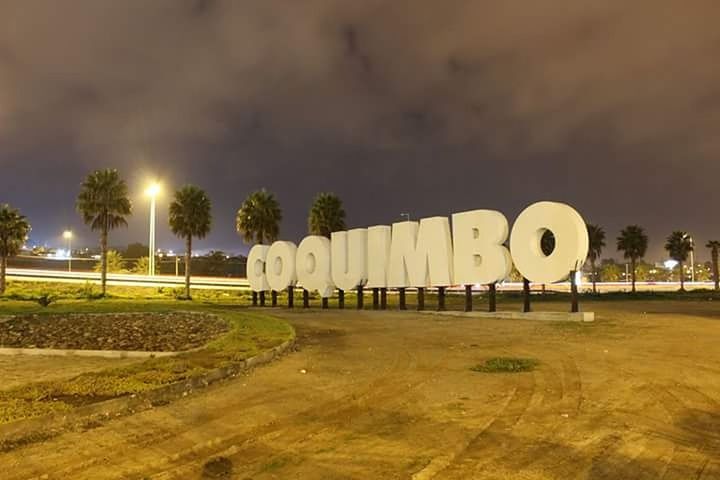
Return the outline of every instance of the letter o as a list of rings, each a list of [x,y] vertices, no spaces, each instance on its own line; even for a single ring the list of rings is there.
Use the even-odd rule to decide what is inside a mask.
[[[523,210],[514,223],[510,239],[510,251],[515,266],[524,277],[535,283],[553,283],[567,278],[570,270],[579,270],[584,263],[588,253],[589,243],[586,224],[578,212],[566,204],[545,201],[535,203]],[[546,256],[541,250],[541,238],[546,230],[550,230],[555,236],[555,247],[551,254]]]
[[[270,290],[265,272],[266,268],[266,259],[268,251],[270,247],[266,245],[261,245],[259,244],[252,247],[248,256],[246,269],[247,271],[247,276],[251,290],[257,292]]]
[[[266,273],[267,281],[271,289],[275,291],[281,291],[295,284],[297,280],[295,261],[296,257],[297,248],[294,243],[285,241],[277,241],[272,244],[267,253],[266,262]]]

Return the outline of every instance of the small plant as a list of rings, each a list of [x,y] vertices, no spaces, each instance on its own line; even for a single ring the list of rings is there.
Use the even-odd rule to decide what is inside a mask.
[[[504,357],[495,357],[487,360],[483,363],[469,368],[473,371],[484,373],[515,373],[532,371],[539,363],[536,359],[528,358]]]
[[[82,288],[80,292],[80,296],[85,299],[90,300],[94,300],[102,297],[102,294],[96,290],[94,285],[90,281],[86,281]]]
[[[176,300],[191,300],[191,297],[187,295],[185,289],[178,287],[173,289],[173,295]]]
[[[55,296],[48,293],[43,293],[36,299],[37,303],[41,305],[43,307],[47,307],[56,300]]]

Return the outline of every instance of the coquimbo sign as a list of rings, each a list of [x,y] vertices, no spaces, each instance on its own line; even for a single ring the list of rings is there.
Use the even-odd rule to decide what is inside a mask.
[[[298,246],[288,241],[277,241],[270,245],[253,245],[248,258],[248,280],[253,291],[280,291],[297,284],[326,298],[332,296],[335,287],[346,291],[361,287],[376,288],[440,287],[455,285],[490,284],[504,280],[510,273],[513,263],[521,274],[533,283],[551,283],[563,280],[584,264],[588,251],[588,236],[585,222],[576,210],[563,203],[544,201],[531,204],[517,218],[510,233],[509,250],[505,245],[509,230],[508,221],[502,213],[491,210],[473,210],[452,214],[452,228],[449,217],[433,217],[412,221],[333,232],[330,239],[313,235],[305,237]],[[548,256],[541,250],[541,238],[548,229],[555,237],[555,248]]]

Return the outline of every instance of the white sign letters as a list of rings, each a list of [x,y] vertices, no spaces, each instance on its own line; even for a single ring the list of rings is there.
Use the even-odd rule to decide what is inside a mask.
[[[500,212],[489,210],[475,210],[452,214],[452,233],[448,217],[433,217],[414,222],[409,221],[332,233],[331,240],[321,236],[306,236],[297,248],[292,242],[278,241],[271,246],[255,245],[248,256],[247,275],[252,291],[281,290],[299,283],[303,288],[317,292],[323,297],[331,296],[335,288],[350,290],[362,286],[373,288],[433,287],[474,284],[487,284],[502,281],[508,277],[513,264],[524,277],[535,283],[551,283],[564,280],[570,272],[581,268],[588,253],[588,237],[584,220],[571,206],[555,202],[538,202],[526,208],[517,218],[510,234],[509,250],[506,246],[509,228],[507,220]],[[548,256],[541,251],[541,238],[548,229],[555,237],[555,248]]]

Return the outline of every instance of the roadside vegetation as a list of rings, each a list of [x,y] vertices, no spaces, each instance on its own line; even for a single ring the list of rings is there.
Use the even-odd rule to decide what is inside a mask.
[[[528,372],[534,370],[539,363],[536,359],[528,358],[504,357],[496,357],[486,360],[484,363],[471,367],[472,371],[483,373],[513,373]]]

